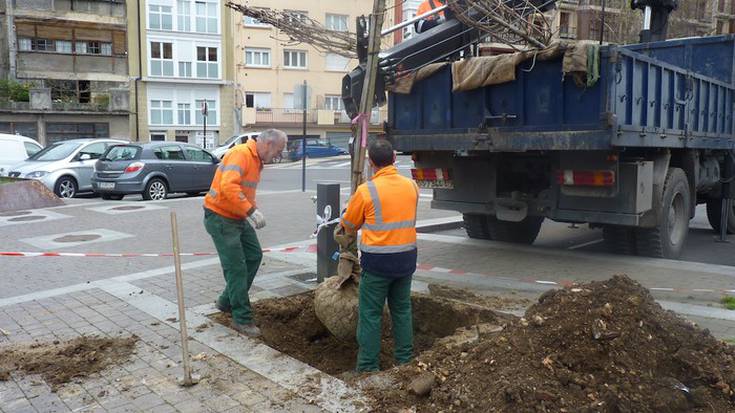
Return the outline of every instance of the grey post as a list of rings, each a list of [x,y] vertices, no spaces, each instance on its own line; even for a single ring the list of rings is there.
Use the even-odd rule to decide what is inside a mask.
[[[317,236],[317,282],[321,283],[326,277],[330,277],[337,274],[337,265],[338,261],[333,259],[333,255],[340,250],[333,236],[334,229],[337,224],[332,224],[321,230]],[[331,216],[323,217],[327,220],[331,220],[340,216],[340,185],[337,183],[317,183],[317,197],[316,206],[318,216],[324,216],[325,207],[330,206],[331,210]]]
[[[733,194],[732,193],[732,180],[735,179],[735,173],[733,165],[735,163],[735,159],[733,159],[733,152],[726,154],[724,166],[722,173],[721,194],[721,212],[720,233],[717,242],[727,242],[728,225],[728,221],[730,210],[733,208],[732,203]]]

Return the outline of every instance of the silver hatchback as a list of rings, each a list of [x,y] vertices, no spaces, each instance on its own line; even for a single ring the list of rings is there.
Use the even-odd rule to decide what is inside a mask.
[[[61,198],[71,198],[80,192],[92,192],[92,185],[91,180],[94,170],[95,163],[110,146],[127,143],[125,141],[110,139],[74,139],[54,143],[36,153],[26,160],[9,168],[9,176],[34,179],[39,181]]]

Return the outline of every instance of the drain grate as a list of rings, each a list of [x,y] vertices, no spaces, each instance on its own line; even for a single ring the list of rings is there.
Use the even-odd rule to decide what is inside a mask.
[[[54,239],[53,238],[53,242],[65,243],[80,242],[85,242],[95,240],[101,238],[101,236],[96,234],[81,234],[79,235],[68,235]]]
[[[306,273],[301,273],[288,276],[286,277],[300,282],[308,283],[312,283],[317,281],[317,277],[316,273],[312,272],[304,272]]]
[[[133,210],[143,209],[146,207],[142,206],[119,206],[121,207],[115,207],[110,209],[113,210],[126,211]]]
[[[9,219],[7,220],[13,222],[31,221],[42,220],[46,218],[45,216],[19,216],[21,217],[17,217]]]

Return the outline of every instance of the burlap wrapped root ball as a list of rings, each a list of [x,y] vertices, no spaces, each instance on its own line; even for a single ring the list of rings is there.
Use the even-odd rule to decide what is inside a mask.
[[[359,293],[358,285],[352,277],[348,279],[340,286],[344,278],[339,276],[333,276],[325,280],[315,291],[314,307],[317,317],[334,336],[342,340],[349,341],[355,341],[358,321],[358,315]]]

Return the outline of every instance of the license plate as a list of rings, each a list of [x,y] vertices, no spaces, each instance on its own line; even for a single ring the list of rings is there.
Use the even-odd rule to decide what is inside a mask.
[[[115,187],[115,183],[113,182],[100,182],[99,184],[99,188],[102,189],[114,189]]]

